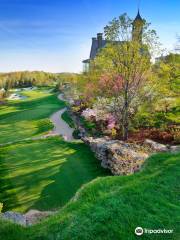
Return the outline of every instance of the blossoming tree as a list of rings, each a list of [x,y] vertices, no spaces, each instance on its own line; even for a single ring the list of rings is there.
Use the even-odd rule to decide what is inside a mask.
[[[145,93],[144,91],[151,72],[150,54],[154,52],[158,45],[155,31],[148,30],[148,24],[144,23],[143,28],[142,41],[137,40],[132,38],[132,22],[126,14],[125,14],[116,19],[115,19],[105,27],[105,34],[108,44],[100,50],[95,60],[91,62],[89,74],[90,79],[91,75],[96,76],[96,91],[93,92],[97,95],[111,99],[111,110],[118,121],[119,126],[122,132],[123,139],[126,140],[128,139],[129,126],[132,118],[135,114],[140,104],[141,105]]]

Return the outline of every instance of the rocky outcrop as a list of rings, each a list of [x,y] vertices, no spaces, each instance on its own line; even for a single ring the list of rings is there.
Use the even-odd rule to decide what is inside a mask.
[[[180,152],[180,145],[175,145],[177,146],[171,146],[170,148],[170,152],[175,153]]]
[[[117,140],[111,140],[107,137],[103,138],[97,138],[95,139],[91,137],[87,138],[84,138],[83,141],[89,145],[96,156],[101,162],[102,167],[109,169],[112,173],[114,175],[126,175],[131,174],[139,170],[147,157],[149,156],[149,153],[143,147],[138,145]]]
[[[55,214],[55,212],[51,211],[41,211],[35,210],[31,210],[29,211],[24,215],[26,219],[26,223],[27,227],[29,225],[33,225],[39,222],[43,219]]]
[[[25,226],[26,224],[26,219],[24,215],[20,213],[8,211],[4,213],[1,213],[0,216],[2,219],[10,221],[15,223],[18,224]]]
[[[144,162],[152,153],[161,152],[165,152],[169,151],[174,152],[178,151],[179,147],[175,146],[171,147],[161,144],[155,142],[151,140],[147,140],[141,145],[133,143],[127,143],[122,141],[116,140],[112,140],[108,137],[100,138],[84,137],[86,138],[81,139],[92,148],[91,149],[95,154],[96,156],[101,162],[102,167],[109,169],[113,175],[128,175],[133,173],[139,170]]]
[[[173,153],[180,152],[180,145],[175,145],[173,146],[161,144],[149,139],[146,139],[144,142],[143,146],[144,144],[144,146],[149,148],[151,153],[164,152],[169,152]]]
[[[24,214],[19,213],[10,211],[4,212],[6,213],[1,213],[0,216],[3,219],[13,222],[17,224],[19,224],[23,226],[28,226],[33,225],[39,222],[43,219],[47,217],[56,213],[57,212],[50,211],[46,211],[30,210],[30,211]]]
[[[156,152],[167,152],[169,149],[169,147],[163,144],[161,144],[149,139],[147,139],[144,141],[144,145],[149,147],[151,150],[151,151]]]

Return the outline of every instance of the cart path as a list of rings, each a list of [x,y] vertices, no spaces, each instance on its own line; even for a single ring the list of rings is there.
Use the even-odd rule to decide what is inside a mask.
[[[51,132],[51,134],[58,135],[59,135],[63,136],[64,140],[68,141],[72,141],[74,140],[73,133],[74,129],[70,127],[69,126],[61,117],[63,113],[68,109],[66,108],[64,108],[56,112],[50,116],[50,120],[51,120],[54,126],[54,128]],[[64,101],[63,94],[59,94],[58,97],[58,99]]]
[[[61,117],[63,113],[68,109],[66,107],[56,112],[50,116],[50,120],[51,120],[54,126],[54,129],[48,133],[44,135],[40,136],[33,137],[21,139],[20,140],[12,141],[6,143],[2,143],[1,142],[0,147],[7,146],[13,144],[19,143],[27,141],[35,141],[43,139],[51,138],[52,137],[61,135],[64,139],[66,141],[74,141],[73,133],[74,129],[69,127],[69,126]],[[59,100],[64,101],[66,100],[63,98],[63,94],[59,94],[58,97]]]

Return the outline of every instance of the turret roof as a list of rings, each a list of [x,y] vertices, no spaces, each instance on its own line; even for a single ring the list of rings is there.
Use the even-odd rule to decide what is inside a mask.
[[[138,12],[136,18],[135,17],[134,21],[140,20],[141,21],[143,21],[143,20],[140,14],[139,10],[138,8]]]

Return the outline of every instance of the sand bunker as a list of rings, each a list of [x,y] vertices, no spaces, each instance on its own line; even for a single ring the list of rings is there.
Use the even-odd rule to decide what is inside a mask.
[[[23,96],[19,94],[15,93],[12,94],[6,99],[11,100],[23,100],[27,98],[27,96]]]

